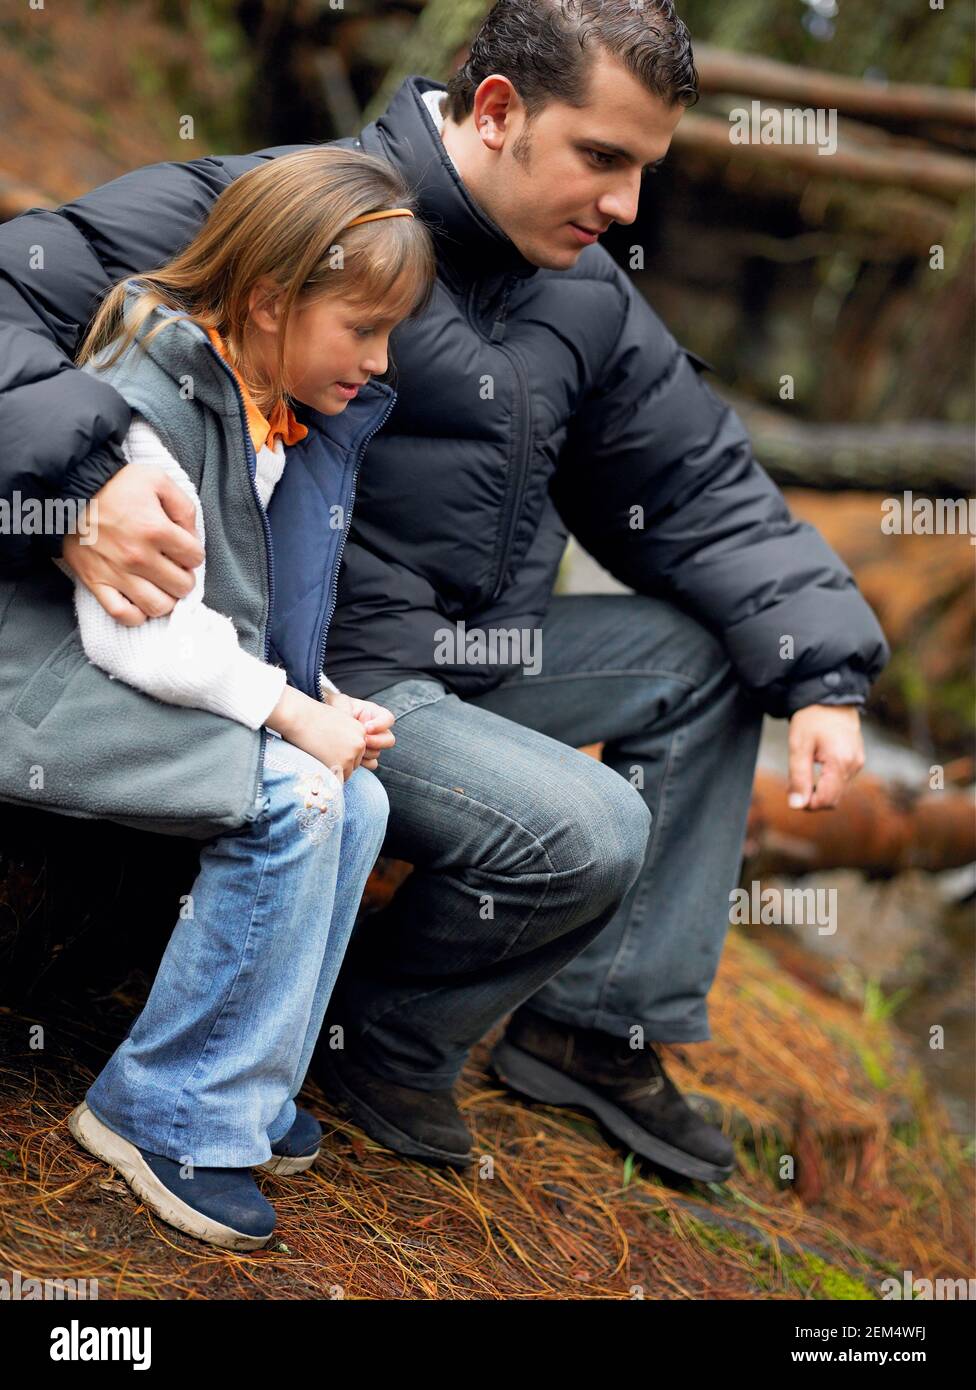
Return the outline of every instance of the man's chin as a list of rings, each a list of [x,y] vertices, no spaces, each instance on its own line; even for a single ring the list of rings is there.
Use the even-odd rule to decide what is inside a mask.
[[[535,247],[530,251],[524,251],[525,258],[538,268],[557,271],[570,269],[575,266],[581,254],[586,248],[582,244],[574,246],[555,246],[551,245]]]

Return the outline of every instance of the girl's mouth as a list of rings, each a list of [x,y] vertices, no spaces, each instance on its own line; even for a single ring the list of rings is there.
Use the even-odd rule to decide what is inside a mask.
[[[347,400],[352,400],[357,396],[360,388],[360,384],[354,383],[337,382],[335,385],[336,389],[343,398]]]

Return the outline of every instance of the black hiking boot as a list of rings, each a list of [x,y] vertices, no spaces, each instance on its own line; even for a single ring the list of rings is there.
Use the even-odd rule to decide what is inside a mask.
[[[451,1090],[421,1090],[390,1081],[369,1069],[343,1049],[331,1049],[326,1046],[318,1048],[313,1057],[311,1073],[328,1097],[371,1138],[400,1154],[429,1164],[463,1168],[472,1163],[471,1136],[458,1110]]]
[[[698,1181],[723,1182],[735,1169],[734,1151],[728,1138],[690,1107],[669,1077],[652,1045],[633,1050],[626,1039],[557,1022],[522,1005],[509,1021],[506,1032],[491,1054],[492,1070],[506,1086],[533,1100],[588,1112],[629,1149],[657,1166]]]

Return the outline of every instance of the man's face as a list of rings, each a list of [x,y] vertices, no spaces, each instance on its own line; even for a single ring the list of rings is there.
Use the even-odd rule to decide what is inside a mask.
[[[504,113],[504,79],[486,79],[499,93],[498,111],[488,110],[489,127],[481,127],[503,141],[482,163],[478,186],[472,190],[492,218],[533,265],[556,270],[572,268],[583,250],[613,223],[631,224],[637,215],[643,170],[664,158],[684,107],[670,107],[650,92],[621,63],[601,52],[593,62],[587,106],[578,108],[553,100],[528,123],[524,107],[516,97]]]

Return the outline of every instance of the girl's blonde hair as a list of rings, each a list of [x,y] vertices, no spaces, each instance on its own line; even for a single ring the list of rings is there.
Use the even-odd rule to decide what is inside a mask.
[[[178,314],[154,327],[140,341],[144,345],[169,324],[186,318],[220,333],[236,368],[256,398],[269,401],[268,412],[289,399],[284,366],[285,333],[295,301],[339,294],[361,306],[366,315],[382,310],[383,317],[400,319],[423,311],[433,290],[436,266],[431,236],[418,216],[387,218],[348,228],[357,217],[389,207],[417,208],[409,189],[396,170],[382,159],[338,147],[318,146],[267,161],[236,179],[217,199],[200,231],[182,251],[159,268],[120,281],[106,294],[75,357],[79,366],[118,340],[117,350],[98,364],[100,369],[115,363],[135,338],[144,320],[161,304]],[[248,381],[237,347],[244,342],[250,291],[261,276],[269,276],[283,293],[274,380],[271,384]],[[148,286],[124,316],[126,289],[134,279]]]

